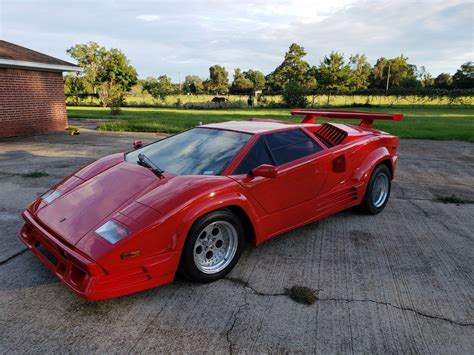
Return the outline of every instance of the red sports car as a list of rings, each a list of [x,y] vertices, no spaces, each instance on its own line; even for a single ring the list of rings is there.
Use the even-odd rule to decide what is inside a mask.
[[[341,111],[311,110],[293,110],[291,114],[305,116],[302,124],[263,119],[203,125],[128,152],[107,156],[73,173],[31,204],[23,214],[25,222],[20,232],[20,238],[36,256],[74,292],[89,300],[111,298],[172,282],[178,270],[190,279],[201,282],[210,282],[223,277],[236,265],[246,240],[256,245],[285,232],[354,206],[359,206],[368,213],[376,214],[383,210],[388,200],[396,166],[399,138],[371,127],[373,120],[401,120],[404,115]],[[315,124],[317,117],[344,119],[361,119],[360,125],[327,123]]]

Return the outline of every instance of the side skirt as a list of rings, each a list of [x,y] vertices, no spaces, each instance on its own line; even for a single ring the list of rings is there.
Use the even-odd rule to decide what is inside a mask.
[[[258,223],[263,226],[262,238],[257,238],[256,242],[257,246],[267,240],[289,231],[302,226],[316,221],[360,204],[362,200],[365,189],[363,184],[356,186],[345,187],[339,190],[316,198],[285,210],[261,218]]]

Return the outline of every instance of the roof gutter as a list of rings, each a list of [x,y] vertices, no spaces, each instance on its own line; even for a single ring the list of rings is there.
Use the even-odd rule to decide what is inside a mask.
[[[82,72],[83,70],[80,66],[67,65],[63,65],[43,63],[36,62],[15,60],[0,58],[0,67],[7,68],[14,68],[32,70],[44,71],[63,72]]]

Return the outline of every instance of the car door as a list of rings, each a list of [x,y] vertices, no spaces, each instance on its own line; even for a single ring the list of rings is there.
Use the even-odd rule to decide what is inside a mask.
[[[307,133],[298,128],[290,130],[266,134],[259,138],[235,170],[232,177],[251,193],[269,215],[298,205],[316,198],[325,182],[328,173],[325,166],[329,156],[321,145]],[[254,168],[263,164],[268,164],[277,166],[278,174],[274,179],[247,174]]]

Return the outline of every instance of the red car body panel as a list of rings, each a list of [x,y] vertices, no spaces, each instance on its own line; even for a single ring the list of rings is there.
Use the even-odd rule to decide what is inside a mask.
[[[219,176],[194,175],[182,176],[165,173],[159,177],[150,170],[124,160],[124,153],[107,156],[75,172],[53,187],[63,194],[49,205],[40,198],[34,201],[23,214],[25,223],[20,232],[20,238],[44,264],[77,294],[89,300],[111,298],[172,282],[178,268],[185,239],[193,223],[208,212],[227,207],[237,213],[247,224],[247,233],[257,245],[284,232],[317,220],[361,203],[372,171],[380,163],[386,164],[395,175],[399,138],[371,128],[372,121],[378,119],[400,120],[404,116],[342,111],[323,111],[295,110],[291,113],[306,116],[301,125],[262,119],[206,125],[210,128],[252,133],[252,137]],[[277,167],[277,178],[270,178],[245,174],[234,175],[233,172],[255,143],[263,135],[291,129],[303,129],[323,150]],[[132,234],[113,244],[95,234],[95,230],[110,218],[129,228]],[[362,119],[361,125],[335,124],[325,127],[334,131],[324,137],[316,133],[323,127],[313,122],[318,117]],[[137,253],[136,257],[126,258],[129,253]],[[339,144],[330,145],[337,139],[343,139]]]

